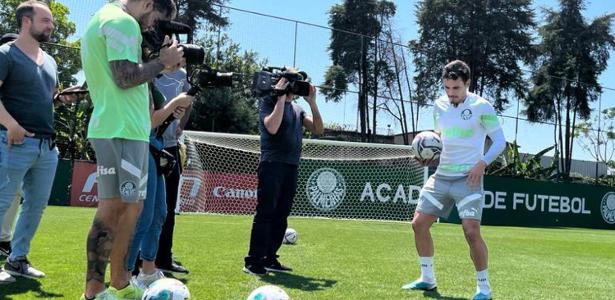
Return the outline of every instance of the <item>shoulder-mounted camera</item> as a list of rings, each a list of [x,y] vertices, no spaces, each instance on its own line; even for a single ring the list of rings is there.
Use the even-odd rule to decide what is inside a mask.
[[[268,67],[260,71],[255,73],[253,77],[252,88],[252,92],[255,97],[274,96],[278,96],[286,94],[293,94],[299,96],[309,96],[310,90],[310,85],[309,78],[306,72],[290,70],[285,67]],[[278,90],[274,87],[281,78],[287,78],[288,84],[284,90]]]

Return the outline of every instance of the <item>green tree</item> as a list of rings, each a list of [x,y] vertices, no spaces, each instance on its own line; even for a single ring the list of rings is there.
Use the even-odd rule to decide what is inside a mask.
[[[77,81],[74,76],[81,68],[80,56],[78,49],[80,45],[79,41],[69,42],[68,38],[76,32],[76,25],[68,19],[70,12],[68,7],[56,1],[46,1],[50,7],[56,26],[49,43],[42,44],[42,48],[52,56],[58,64],[59,82],[61,88],[73,85]],[[0,33],[5,33],[9,32],[18,33],[17,22],[15,18],[15,11],[17,7],[24,0],[0,0]]]
[[[471,69],[471,78],[470,91],[493,100],[495,108],[499,111],[503,110],[508,102],[506,95],[511,91],[518,97],[523,97],[527,89],[520,63],[532,63],[534,56],[531,34],[535,26],[530,0],[504,1],[500,0],[453,1],[445,0],[424,0],[418,2],[416,9],[417,21],[420,27],[418,40],[411,41],[410,46],[414,54],[416,91],[415,99],[421,103],[433,101],[441,90],[441,70],[447,62],[457,59],[465,61]]]
[[[394,16],[396,8],[394,2],[383,0],[346,0],[341,4],[334,5],[329,12],[329,24],[332,29],[329,50],[333,65],[326,71],[324,87],[320,89],[329,101],[339,102],[347,92],[348,84],[358,86],[358,109],[360,130],[364,140],[366,139],[369,122],[369,110],[368,97],[371,90],[373,97],[373,131],[376,124],[377,97],[380,84],[380,76],[387,71],[387,63],[379,60],[378,49],[378,38],[383,31],[382,21]]]
[[[615,154],[615,107],[602,110],[599,114],[594,117],[592,121],[588,120],[580,123],[574,129],[574,134],[575,138],[579,138],[578,141],[581,148],[591,155],[596,161],[607,163],[612,160]],[[600,131],[597,130],[599,123],[600,125]]]
[[[221,12],[221,6],[228,2],[228,0],[175,0],[178,10],[177,21],[187,24],[195,30],[204,29],[209,25],[219,26],[224,27],[228,25],[228,20]]]
[[[201,93],[195,102],[187,129],[194,130],[252,134],[258,133],[258,102],[251,94],[251,84],[252,74],[264,67],[266,62],[259,60],[257,54],[252,51],[241,52],[239,44],[233,42],[225,35],[218,38],[216,33],[211,31],[198,42],[206,49],[207,55],[205,59],[206,63],[222,71],[231,71],[235,73],[235,80],[232,88],[208,88]]]
[[[546,24],[540,28],[539,33],[542,40],[539,46],[539,57],[535,72],[532,77],[533,85],[526,100],[526,109],[525,113],[531,121],[554,121],[556,125],[554,129],[554,140],[559,148],[560,158],[559,166],[563,177],[567,180],[570,176],[570,169],[575,135],[574,130],[577,120],[588,120],[591,113],[590,103],[596,101],[601,93],[601,87],[598,82],[598,75],[606,69],[609,56],[609,50],[615,48],[615,40],[611,32],[611,28],[614,14],[599,17],[587,23],[580,12],[584,9],[584,2],[580,0],[560,0],[560,11],[546,10]]]
[[[258,112],[257,101],[250,95],[251,75],[265,64],[258,62],[257,54],[251,51],[241,52],[239,44],[233,42],[221,30],[228,25],[228,19],[224,16],[222,6],[229,0],[176,0],[178,11],[177,20],[190,26],[194,29],[194,33],[203,33],[198,42],[206,49],[206,64],[222,71],[232,71],[236,73],[236,79],[232,88],[209,88],[198,94],[186,129],[195,130],[237,133],[257,133]],[[188,67],[189,71],[193,71],[193,67]]]

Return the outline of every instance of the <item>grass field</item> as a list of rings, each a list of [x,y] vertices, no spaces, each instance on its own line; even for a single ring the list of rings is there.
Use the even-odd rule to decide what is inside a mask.
[[[282,262],[294,267],[295,273],[287,275],[270,275],[260,278],[244,274],[241,270],[247,248],[251,216],[182,215],[177,218],[175,254],[180,261],[191,270],[191,274],[179,278],[187,284],[194,299],[245,299],[252,289],[265,284],[275,284],[285,289],[292,299],[469,299],[475,290],[475,276],[460,226],[450,224],[436,224],[433,229],[436,246],[436,271],[440,293],[405,292],[399,289],[401,285],[416,278],[419,274],[411,230],[408,223],[291,218],[288,224],[299,232],[298,245],[283,246],[280,253]],[[484,227],[483,232],[490,249],[490,274],[495,299],[615,299],[615,232],[603,230],[514,228],[510,227]],[[46,272],[47,277],[39,281],[19,278],[17,283],[0,286],[0,299],[77,299],[82,292],[85,266],[85,237],[94,213],[93,209],[57,207],[49,207],[33,244],[30,259],[36,267]]]

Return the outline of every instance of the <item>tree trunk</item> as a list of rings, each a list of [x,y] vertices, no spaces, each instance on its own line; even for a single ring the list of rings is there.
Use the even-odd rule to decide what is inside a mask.
[[[410,101],[409,103],[411,112],[411,118],[412,132],[415,132],[416,130],[415,122],[414,117],[414,105],[412,101],[412,94],[407,65],[404,53],[403,54],[403,50],[401,56],[403,60],[405,77],[408,89],[409,97],[408,97]],[[408,121],[404,121],[406,127],[406,131],[408,131],[407,122]],[[403,117],[407,120],[405,116]],[[418,108],[418,104],[417,102],[417,106]]]
[[[570,172],[569,166],[570,154],[569,149],[570,151],[570,121],[571,123],[570,116],[570,109],[571,111],[570,102],[570,98],[568,95],[566,98],[566,110],[565,131],[565,137],[564,135],[565,141],[565,169],[564,167],[566,177],[569,178]]]
[[[391,43],[391,50],[393,58],[394,65],[398,90],[399,95],[401,99],[400,101],[401,111],[401,125],[403,140],[405,145],[409,145],[407,134],[408,133],[407,120],[404,100],[401,80],[400,77],[400,72],[397,60],[395,49],[395,44],[394,46],[391,30],[389,33],[389,39]],[[403,56],[403,51],[402,54]]]
[[[556,115],[556,119],[558,134],[558,145],[560,149],[559,161],[558,165],[560,166],[563,177],[566,177],[564,153],[563,137],[562,132],[562,121],[561,116],[562,112],[561,105],[561,95],[560,95],[556,97],[556,107],[557,111]]]
[[[379,39],[375,37],[374,44],[374,78],[373,82],[374,86],[373,91],[373,100],[372,123],[372,130],[371,143],[375,142],[375,138],[377,134],[377,106],[378,90],[379,70],[378,57],[379,45],[378,43]]]
[[[365,37],[361,37],[361,56],[359,76],[359,100],[358,107],[361,135],[361,141],[365,142],[367,137],[366,118],[366,109],[367,103],[366,92],[367,94],[366,83],[366,54],[364,38]]]
[[[574,132],[576,124],[576,119],[577,109],[576,104],[573,110],[572,125],[570,135],[570,139],[569,152],[570,156],[568,162],[567,160],[568,165],[568,169],[570,172],[571,168],[572,156],[574,144]]]

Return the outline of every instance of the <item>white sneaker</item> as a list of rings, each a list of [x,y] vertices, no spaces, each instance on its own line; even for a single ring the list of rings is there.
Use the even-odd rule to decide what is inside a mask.
[[[158,269],[152,274],[145,274],[144,272],[140,272],[136,278],[136,281],[139,286],[140,287],[144,289],[148,288],[150,284],[159,279],[164,278],[165,278],[164,274],[159,270]]]
[[[16,279],[3,269],[0,269],[0,284],[5,284],[12,283],[16,281]]]
[[[41,278],[45,277],[45,273],[33,267],[32,266],[27,258],[24,257],[14,261],[7,259],[4,267],[5,271],[14,276],[19,276],[28,278],[33,279]]]

